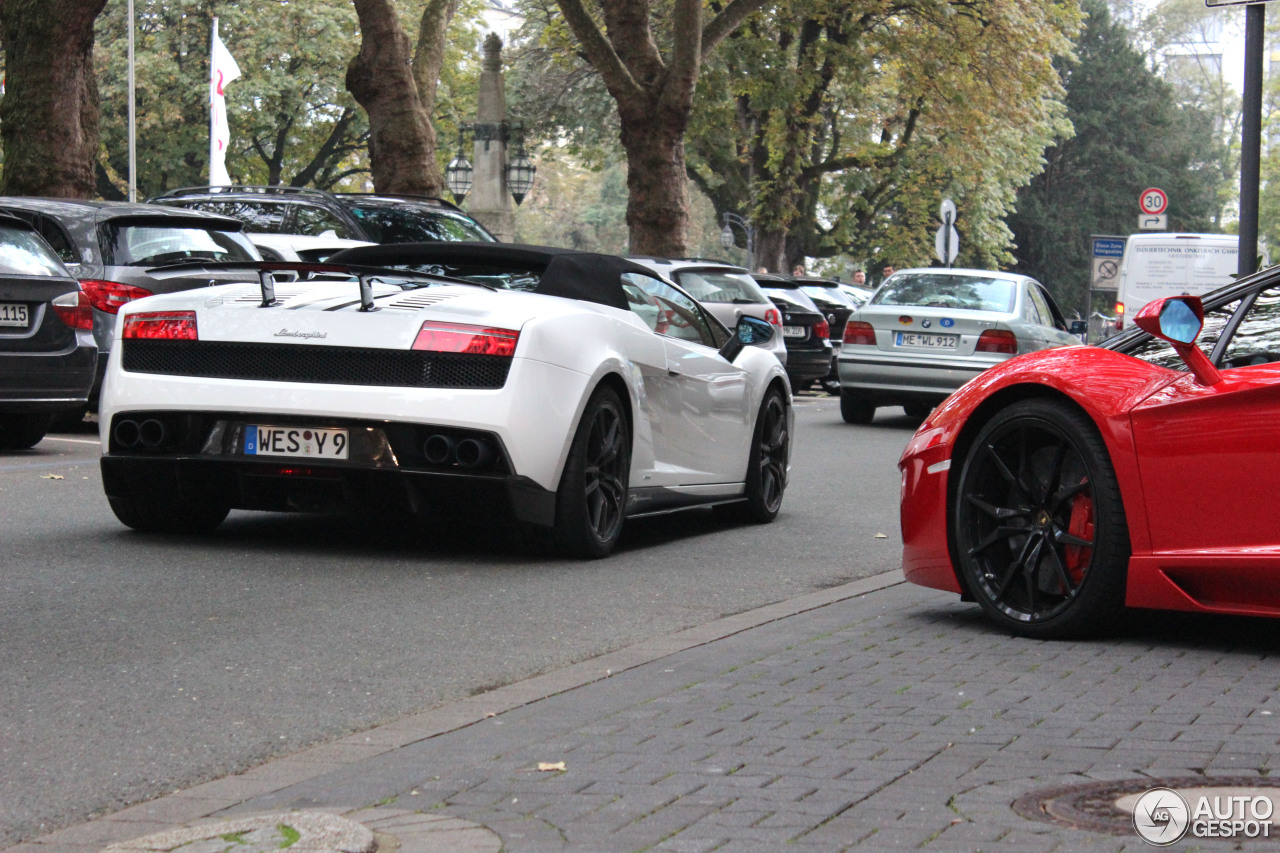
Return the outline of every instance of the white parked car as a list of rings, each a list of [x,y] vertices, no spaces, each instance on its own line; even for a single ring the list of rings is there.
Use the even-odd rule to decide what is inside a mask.
[[[614,256],[493,243],[441,243],[368,246],[335,255],[324,274],[275,269],[258,284],[230,285],[139,300],[123,307],[100,412],[104,487],[117,518],[136,530],[195,531],[215,528],[232,508],[263,510],[335,510],[393,506],[430,517],[502,503],[516,521],[549,531],[562,551],[587,558],[610,553],[627,518],[698,505],[736,504],[747,519],[766,523],[778,514],[788,476],[793,413],[785,371],[771,352],[756,346],[774,333],[771,324],[745,316],[732,333],[684,292],[636,264]]]
[[[782,332],[783,321],[781,312],[752,276],[749,270],[718,261],[697,259],[666,259],[636,256],[628,258],[652,270],[667,280],[674,282],[700,302],[713,315],[727,326],[733,327],[741,316],[751,316],[766,320],[777,327],[777,334],[761,346],[771,350],[784,366],[787,362],[788,352]]]

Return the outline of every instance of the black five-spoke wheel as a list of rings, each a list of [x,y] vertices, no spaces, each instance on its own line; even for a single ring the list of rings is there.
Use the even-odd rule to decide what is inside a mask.
[[[578,426],[558,491],[555,530],[556,541],[565,552],[578,557],[602,557],[611,552],[621,534],[627,499],[631,454],[629,430],[625,412],[616,391],[602,387],[591,398]]]
[[[772,521],[780,510],[787,481],[787,469],[789,458],[790,438],[786,405],[782,393],[775,388],[767,392],[758,414],[747,473],[745,515],[750,520],[762,523]]]
[[[953,532],[956,553],[968,588],[989,615],[1018,634],[1047,638],[1088,635],[1104,629],[1122,611],[1129,543],[1123,505],[1106,448],[1092,421],[1074,407],[1062,401],[1034,400],[1013,404],[989,420],[969,447],[955,494]]]

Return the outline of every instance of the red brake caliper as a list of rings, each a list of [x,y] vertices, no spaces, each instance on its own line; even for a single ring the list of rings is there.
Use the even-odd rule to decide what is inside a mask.
[[[1095,526],[1094,521],[1094,506],[1092,498],[1086,494],[1081,494],[1073,500],[1067,532],[1072,536],[1093,542]],[[1080,583],[1091,559],[1092,547],[1066,545],[1064,549],[1067,572],[1075,584]]]

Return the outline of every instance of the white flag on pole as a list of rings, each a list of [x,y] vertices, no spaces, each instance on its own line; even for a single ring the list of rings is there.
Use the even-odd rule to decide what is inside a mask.
[[[209,182],[210,187],[231,185],[231,179],[226,169],[225,158],[230,135],[224,91],[225,85],[241,76],[239,67],[219,36],[217,17],[213,21],[212,39],[210,92],[211,120]]]

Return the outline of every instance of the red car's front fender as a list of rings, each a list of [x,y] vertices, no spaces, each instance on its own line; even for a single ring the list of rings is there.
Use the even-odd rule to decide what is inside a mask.
[[[1150,550],[1150,537],[1145,517],[1142,484],[1136,459],[1129,413],[1136,404],[1178,377],[1179,373],[1112,351],[1091,347],[1064,347],[1025,355],[996,366],[970,381],[934,411],[909,442],[899,462],[902,478],[901,522],[904,545],[903,569],[908,580],[922,585],[954,592],[963,591],[948,544],[950,475],[959,476],[969,445],[983,425],[1002,408],[1023,399],[1038,396],[1065,398],[1081,409],[1096,424],[1112,461],[1127,514],[1133,551],[1140,554]]]

